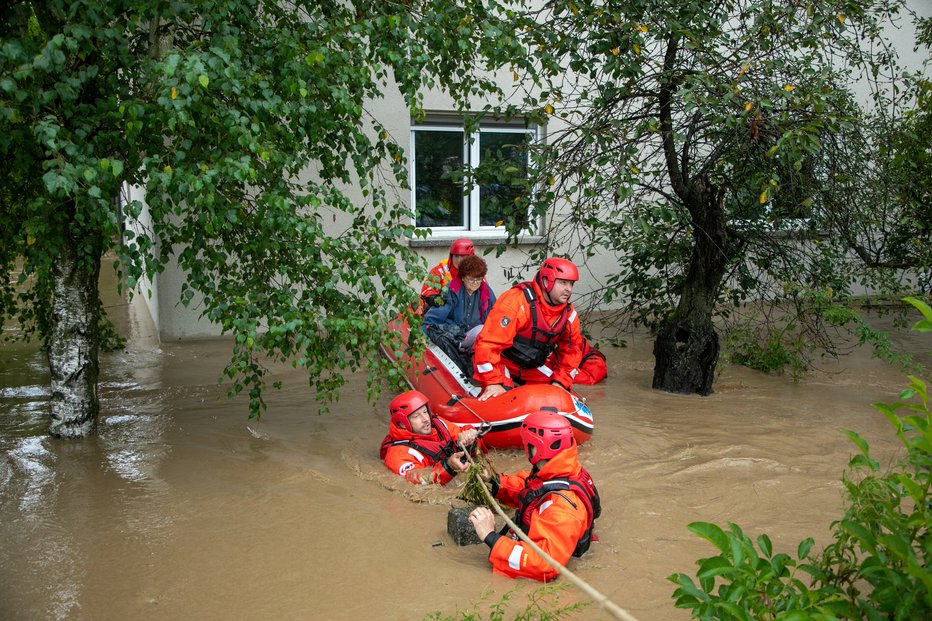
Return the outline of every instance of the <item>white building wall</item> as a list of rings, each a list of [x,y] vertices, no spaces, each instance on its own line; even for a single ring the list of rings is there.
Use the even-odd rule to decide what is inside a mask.
[[[137,304],[142,301],[154,325],[156,332],[161,334],[161,314],[159,304],[160,299],[158,281],[158,275],[151,280],[144,278],[137,285],[133,292],[133,303]],[[142,206],[141,214],[137,220],[126,218],[125,223],[125,228],[133,230],[138,236],[151,230],[151,215],[145,199],[145,190],[139,186],[127,186],[123,187],[122,198],[123,204],[139,200]]]

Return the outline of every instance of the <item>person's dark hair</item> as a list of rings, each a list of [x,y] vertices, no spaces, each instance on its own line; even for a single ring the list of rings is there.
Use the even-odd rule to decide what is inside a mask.
[[[475,278],[481,278],[486,276],[488,270],[487,265],[484,259],[475,255],[471,255],[463,258],[458,268],[458,274],[461,279],[466,277]]]

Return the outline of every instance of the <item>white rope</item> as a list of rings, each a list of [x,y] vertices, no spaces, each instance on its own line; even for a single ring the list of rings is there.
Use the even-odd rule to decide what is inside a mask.
[[[577,576],[545,552],[531,540],[527,536],[505,513],[496,501],[482,479],[477,477],[484,493],[494,509],[498,513],[513,532],[535,552],[562,575],[580,589],[613,617],[622,621],[638,621],[635,617],[618,606],[582,579]]]

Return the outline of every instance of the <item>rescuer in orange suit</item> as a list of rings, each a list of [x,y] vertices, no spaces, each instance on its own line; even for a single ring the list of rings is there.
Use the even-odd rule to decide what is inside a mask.
[[[474,243],[470,240],[465,238],[460,238],[453,241],[450,247],[449,256],[431,269],[426,279],[422,285],[421,296],[423,302],[422,307],[428,309],[433,306],[440,306],[444,304],[443,290],[457,275],[460,262],[467,256],[475,255]]]
[[[492,492],[499,501],[518,509],[514,521],[530,540],[564,567],[572,556],[582,556],[590,547],[594,521],[601,514],[600,498],[590,475],[578,462],[577,447],[569,421],[561,415],[539,410],[528,415],[522,424],[520,434],[528,459],[532,466],[531,472],[521,471],[514,475],[489,476]],[[559,572],[509,530],[507,534],[495,532],[495,516],[489,508],[482,506],[471,511],[469,518],[479,539],[490,547],[489,559],[494,573],[512,577],[524,577],[546,582],[556,577]]]
[[[550,382],[570,390],[580,362],[582,338],[578,314],[569,302],[575,282],[579,279],[578,269],[572,262],[561,258],[547,258],[532,281],[520,283],[504,293],[496,302],[489,314],[474,344],[474,379],[485,388],[479,397],[480,402],[501,394],[516,381],[536,383]],[[542,368],[551,352],[555,354],[553,367]],[[532,369],[542,371],[524,378],[521,371]]]
[[[465,449],[477,441],[477,431],[471,427],[459,428],[431,415],[427,397],[419,391],[413,390],[398,395],[389,405],[390,416],[389,433],[383,440],[380,450],[380,456],[388,468],[412,483],[445,485],[458,473],[469,468]]]

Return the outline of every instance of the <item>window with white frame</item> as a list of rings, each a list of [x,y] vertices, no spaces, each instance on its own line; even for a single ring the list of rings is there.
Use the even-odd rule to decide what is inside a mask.
[[[528,212],[521,200],[524,192],[523,186],[528,177],[528,147],[537,140],[537,129],[503,124],[483,125],[468,134],[462,123],[439,122],[411,126],[411,188],[416,227],[431,228],[433,233],[464,231],[475,233],[501,234],[508,219],[516,219],[523,231],[529,229]]]

